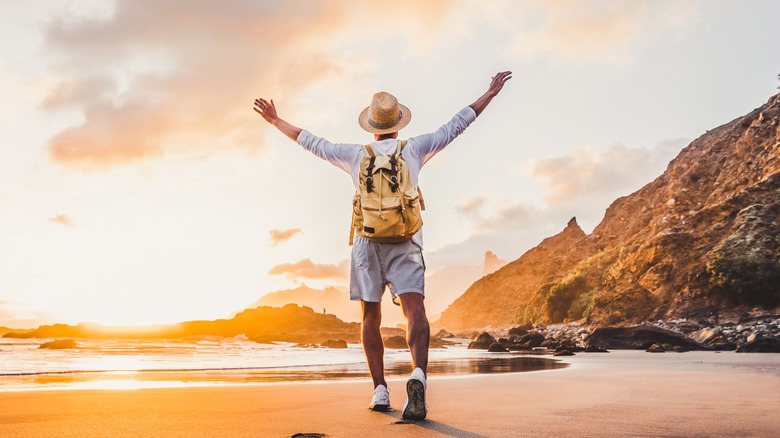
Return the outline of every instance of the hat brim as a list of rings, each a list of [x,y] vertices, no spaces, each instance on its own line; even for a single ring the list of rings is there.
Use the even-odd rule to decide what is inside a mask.
[[[361,128],[371,133],[378,134],[384,134],[396,132],[408,125],[411,119],[411,112],[407,107],[399,103],[399,107],[401,112],[401,118],[396,124],[388,128],[380,129],[375,128],[368,123],[368,117],[369,107],[366,107],[360,114],[358,118],[358,122]]]

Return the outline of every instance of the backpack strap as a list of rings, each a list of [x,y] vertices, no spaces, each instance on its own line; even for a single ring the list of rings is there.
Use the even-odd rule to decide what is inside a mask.
[[[373,171],[376,159],[376,155],[370,143],[364,146],[365,153],[369,155],[370,159],[367,167],[365,176],[366,180],[366,189],[368,193],[373,192]]]
[[[399,186],[398,175],[397,176],[398,168],[398,159],[402,159],[401,153],[406,144],[406,140],[401,140],[397,142],[397,147],[395,153],[390,156],[390,162],[391,166],[390,187],[392,192],[396,192]]]
[[[407,143],[407,140],[402,140],[398,142],[397,152],[396,152],[400,158],[402,152],[405,147]],[[421,210],[425,211],[425,204],[422,192],[419,186],[417,188],[419,196]]]
[[[353,246],[355,230],[354,227],[354,215],[353,213],[350,226],[349,245],[349,246]]]

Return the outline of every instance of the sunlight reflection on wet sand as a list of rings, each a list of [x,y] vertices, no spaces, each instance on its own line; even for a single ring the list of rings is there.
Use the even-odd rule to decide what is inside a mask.
[[[16,391],[62,389],[72,390],[85,389],[128,390],[133,389],[225,385],[318,382],[366,379],[370,377],[364,363],[339,365],[314,365],[279,368],[251,368],[180,370],[123,370],[103,371],[51,372],[25,375],[5,376],[0,391]],[[566,363],[550,358],[511,355],[513,356],[464,358],[430,361],[429,374],[438,377],[465,376],[479,374],[510,373],[549,370],[567,367]],[[389,365],[386,370],[387,378],[407,376],[412,370],[410,362],[398,362]]]

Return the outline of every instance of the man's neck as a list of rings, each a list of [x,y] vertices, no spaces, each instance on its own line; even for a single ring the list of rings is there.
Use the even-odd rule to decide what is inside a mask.
[[[398,132],[392,132],[394,133],[380,134],[375,134],[375,140],[378,141],[389,139],[393,139],[397,138],[398,134]]]

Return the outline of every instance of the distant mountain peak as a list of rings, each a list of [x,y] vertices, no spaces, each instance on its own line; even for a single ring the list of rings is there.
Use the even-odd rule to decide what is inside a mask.
[[[486,251],[483,264],[483,276],[490,274],[496,271],[502,267],[507,264],[507,261],[499,258],[496,254],[491,251]]]

